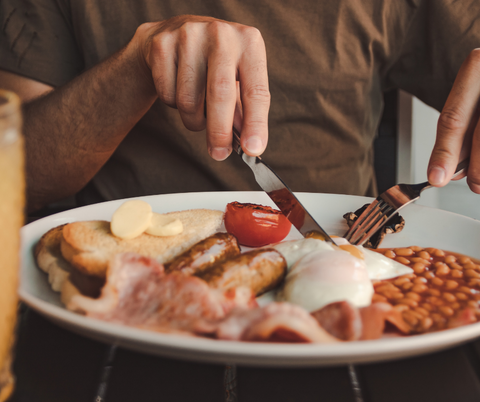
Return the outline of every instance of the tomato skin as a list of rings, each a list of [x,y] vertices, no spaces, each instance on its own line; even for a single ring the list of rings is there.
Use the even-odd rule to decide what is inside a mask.
[[[256,204],[233,202],[227,205],[224,219],[227,232],[235,236],[241,245],[252,247],[259,247],[278,242],[284,239],[290,231],[291,227],[291,223],[281,212],[270,207]]]

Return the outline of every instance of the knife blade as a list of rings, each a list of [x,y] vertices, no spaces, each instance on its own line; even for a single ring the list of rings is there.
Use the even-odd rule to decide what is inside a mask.
[[[319,233],[326,241],[335,244],[333,240],[327,233],[315,220],[289,188],[277,174],[259,157],[252,157],[243,152],[240,142],[240,134],[233,126],[233,149],[251,169],[259,186],[264,190],[281,211],[304,237],[308,237]]]

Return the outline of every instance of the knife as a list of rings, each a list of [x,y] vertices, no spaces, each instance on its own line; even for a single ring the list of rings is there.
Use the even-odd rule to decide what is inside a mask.
[[[233,126],[233,141],[232,145],[233,149],[252,170],[257,182],[277,206],[280,210],[304,237],[321,237],[326,241],[335,244],[333,240],[319,224],[315,220],[283,181],[260,157],[254,157],[246,154],[241,147],[240,142],[240,134]]]

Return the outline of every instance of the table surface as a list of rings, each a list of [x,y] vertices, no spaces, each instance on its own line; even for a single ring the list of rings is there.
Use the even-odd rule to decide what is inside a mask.
[[[285,402],[302,401],[357,402],[444,401],[467,402],[480,400],[480,340],[433,354],[381,363],[356,365],[354,378],[348,366],[313,368],[265,368],[237,366],[226,374],[225,366],[176,360],[147,355],[91,340],[59,327],[24,305],[20,305],[14,368],[17,379],[16,390],[10,402],[98,402],[149,401],[244,402],[268,401]],[[236,388],[228,376],[232,376],[232,370],[236,370]],[[357,389],[352,378],[358,381]]]

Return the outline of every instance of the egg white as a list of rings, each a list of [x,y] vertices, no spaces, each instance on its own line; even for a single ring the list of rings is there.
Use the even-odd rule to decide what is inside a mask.
[[[288,270],[282,289],[277,293],[277,299],[291,302],[299,305],[310,311],[315,311],[333,302],[346,300],[357,307],[364,307],[370,305],[374,290],[372,284],[372,280],[388,279],[411,273],[412,269],[389,258],[384,255],[360,246],[355,246],[363,253],[364,259],[357,258],[348,252],[321,240],[310,238],[279,243],[272,246],[283,255],[287,262]],[[350,243],[344,239],[338,238],[334,239],[338,245]]]

